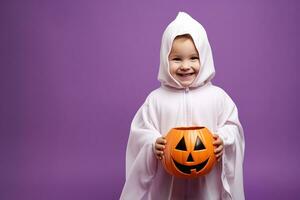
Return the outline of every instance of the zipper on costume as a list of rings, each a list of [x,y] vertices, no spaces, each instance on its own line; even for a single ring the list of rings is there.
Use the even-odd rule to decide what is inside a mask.
[[[185,108],[185,118],[186,126],[190,125],[189,124],[189,122],[188,115],[189,115],[188,110],[188,104],[187,99],[188,101],[187,96],[189,92],[189,87],[186,87],[184,91],[184,100],[185,106],[184,104]]]

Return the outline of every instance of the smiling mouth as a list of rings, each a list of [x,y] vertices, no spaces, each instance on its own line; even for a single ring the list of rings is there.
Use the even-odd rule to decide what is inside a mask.
[[[205,167],[209,159],[209,158],[207,159],[203,162],[197,165],[190,166],[186,166],[181,164],[177,162],[172,158],[173,161],[178,170],[186,174],[191,174],[191,172],[196,170],[196,172],[198,172]]]
[[[179,76],[184,77],[193,75],[195,73],[189,73],[185,74],[176,74]]]

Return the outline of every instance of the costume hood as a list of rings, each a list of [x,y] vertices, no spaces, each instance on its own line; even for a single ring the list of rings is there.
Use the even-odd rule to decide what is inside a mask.
[[[213,60],[211,49],[207,36],[206,32],[202,25],[186,13],[180,11],[175,19],[167,27],[163,34],[161,43],[160,56],[160,65],[159,69],[158,78],[162,85],[166,85],[177,88],[183,88],[178,81],[175,80],[171,75],[169,71],[169,67],[168,56],[171,50],[172,44],[176,36],[185,34],[189,34],[192,38],[200,57],[200,70],[198,75],[194,81],[189,87],[193,88],[198,87],[204,85],[210,81],[214,77],[215,73],[214,65]]]

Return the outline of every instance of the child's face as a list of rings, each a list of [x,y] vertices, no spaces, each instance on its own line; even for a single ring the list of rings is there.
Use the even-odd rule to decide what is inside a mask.
[[[200,60],[198,52],[191,38],[182,36],[183,37],[176,37],[173,42],[172,46],[171,51],[168,58],[169,62],[169,67],[170,73],[174,78],[176,80],[184,87],[187,87],[192,84],[192,83],[198,74],[200,69]]]

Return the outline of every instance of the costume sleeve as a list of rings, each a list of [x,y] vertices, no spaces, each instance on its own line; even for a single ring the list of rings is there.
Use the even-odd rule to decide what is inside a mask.
[[[138,111],[135,116],[132,122],[127,146],[126,155],[126,179],[120,199],[124,200],[141,199],[146,199],[147,192],[150,188],[152,179],[156,173],[157,167],[158,162],[154,154],[153,149],[153,145],[157,138],[162,135],[158,132],[158,125],[154,107],[150,102],[149,96],[146,101]]]
[[[218,128],[217,133],[223,140],[224,144],[224,148],[222,160],[222,182],[225,190],[223,192],[223,199],[244,200],[243,177],[243,164],[244,150],[245,146],[243,129],[239,121],[238,116],[238,111],[236,106],[230,97],[224,92],[221,112],[218,119]]]

